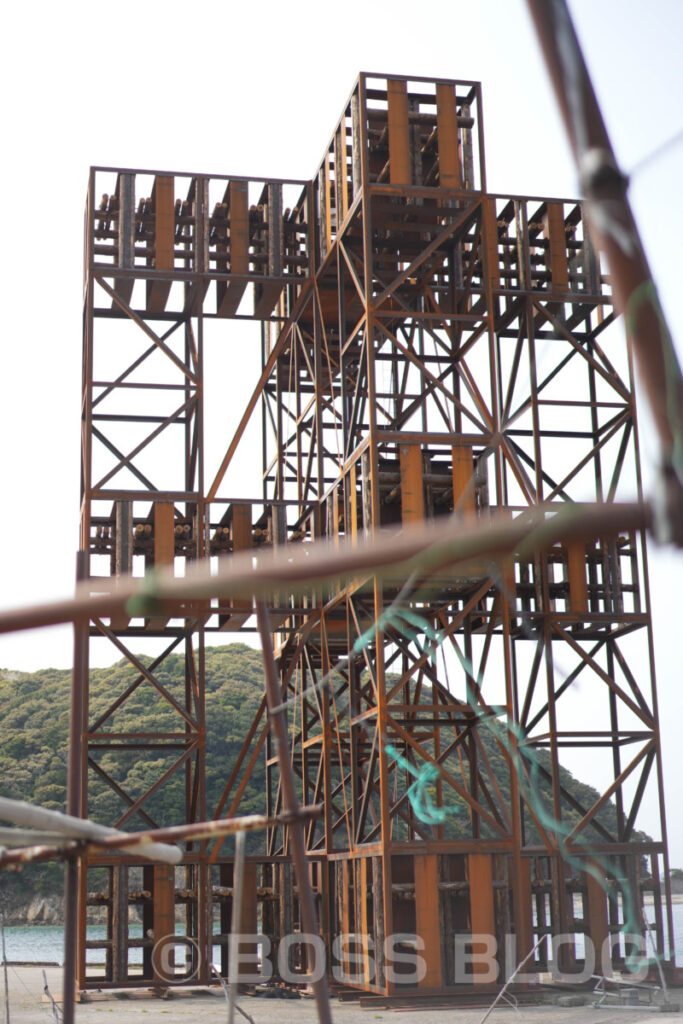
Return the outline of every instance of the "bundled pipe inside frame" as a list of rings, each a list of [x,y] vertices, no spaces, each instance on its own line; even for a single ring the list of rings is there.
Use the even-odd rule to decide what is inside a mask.
[[[589,501],[609,506],[634,492],[642,503],[632,373],[601,261],[588,236],[579,201],[493,194],[487,191],[479,83],[362,74],[354,86],[315,175],[308,182],[95,167],[91,172],[87,212],[83,400],[82,548],[93,593],[134,573],[207,559],[249,559],[256,549],[299,554],[313,542],[354,546],[448,516],[479,526]],[[429,587],[360,569],[355,576],[292,587],[282,578],[266,595],[276,670],[289,723],[292,763],[302,804],[323,803],[324,814],[304,827],[310,881],[332,976],[368,992],[425,994],[486,986],[506,977],[505,949],[516,964],[534,947],[525,974],[580,971],[588,946],[607,959],[601,971],[627,969],[630,950],[622,929],[643,933],[641,906],[652,899],[657,953],[665,967],[673,967],[672,926],[642,504],[633,520],[600,533],[573,532],[537,549],[513,547],[504,555],[430,570]],[[80,724],[84,772],[78,812],[86,817],[101,794],[113,794],[121,808],[116,828],[175,824],[157,820],[158,796],[182,779],[182,823],[236,814],[254,766],[266,761],[266,813],[273,818],[282,807],[282,783],[262,703],[234,761],[206,762],[205,642],[255,628],[251,597],[242,593],[216,598],[203,593],[181,608],[123,603],[90,619],[88,640],[130,661],[130,681],[102,707],[89,708],[87,684],[73,713]],[[233,860],[224,843],[187,842],[177,869],[109,851],[81,863],[77,987],[162,983],[148,944],[136,966],[128,911],[137,904],[145,933],[166,934],[183,918],[193,983],[209,983],[215,945],[227,977]],[[230,341],[235,318],[260,322],[262,371],[220,465],[210,466],[203,434],[205,351]],[[277,824],[246,858],[240,927],[278,951],[302,925],[288,828]],[[118,734],[115,715],[140,687],[152,687],[170,725],[156,733]],[[230,478],[235,456],[247,443],[247,426],[262,416],[262,482],[257,493]],[[87,918],[93,904],[107,917],[103,973],[86,965]],[[462,960],[463,940],[489,935],[490,964]],[[294,945],[286,967],[305,980],[307,951]],[[207,806],[207,780],[219,776],[223,787],[217,806]],[[145,787],[131,788],[131,756],[144,766]],[[164,666],[181,652],[185,678],[176,681]],[[548,936],[570,935],[553,960]],[[156,651],[150,662],[134,654],[142,639]],[[356,954],[335,938],[360,935]],[[596,789],[573,788],[567,768]],[[395,949],[416,963],[402,975]],[[640,828],[643,807],[657,827]],[[414,936],[401,951],[396,935]]]

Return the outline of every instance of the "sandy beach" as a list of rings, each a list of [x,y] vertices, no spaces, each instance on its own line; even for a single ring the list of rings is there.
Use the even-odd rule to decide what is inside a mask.
[[[143,1024],[167,1024],[171,1021],[226,1021],[227,1006],[223,991],[217,988],[185,994],[178,990],[163,999],[148,992],[93,993],[91,1002],[77,1004],[76,1019],[80,1024],[100,1024],[107,1019],[128,1022],[139,1021]],[[532,1024],[596,1024],[600,1022],[639,1024],[646,1021],[681,1022],[683,1015],[669,1012],[653,1013],[645,1007],[604,1010],[586,1004],[578,1007],[549,1005],[521,1007],[518,1013],[509,1005],[494,1009],[488,1019],[495,1024],[517,1024],[528,1021]],[[382,1022],[416,1021],[420,1024],[480,1024],[486,1008],[401,1009],[363,1008],[357,1004],[332,1000],[332,1017],[335,1024],[374,1024]],[[55,1019],[50,1003],[44,999],[42,967],[8,965],[10,1023],[15,1024],[44,1024]],[[256,1024],[315,1024],[317,1017],[313,999],[267,999],[261,996],[240,996],[240,1005]],[[59,967],[49,967],[45,969],[49,989],[55,999],[61,1000],[62,973]],[[670,992],[670,1000],[683,1006],[683,989]],[[4,984],[0,977],[0,988],[4,1013]],[[235,1020],[244,1022],[245,1018],[237,1014]]]

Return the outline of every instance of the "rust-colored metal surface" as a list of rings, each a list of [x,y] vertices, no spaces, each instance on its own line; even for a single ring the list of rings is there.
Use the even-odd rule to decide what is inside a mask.
[[[610,289],[576,201],[489,194],[486,183],[479,83],[360,75],[312,181],[269,181],[94,167],[88,195],[84,335],[82,545],[94,593],[98,580],[213,557],[223,560],[320,541],[355,543],[452,515],[466,525],[518,519],[541,504],[611,503],[641,487],[631,365],[622,340],[607,330],[614,318]],[[462,954],[474,934],[491,936],[492,961],[502,981],[542,935],[570,935],[552,962],[567,973],[585,966],[584,948],[594,939],[616,969],[629,958],[623,930],[652,898],[653,939],[664,962],[671,963],[672,930],[645,545],[640,530],[627,529],[607,537],[583,535],[538,551],[522,544],[506,557],[419,569],[400,582],[360,571],[352,580],[272,591],[267,601],[276,670],[288,717],[291,760],[303,805],[324,804],[324,814],[303,827],[314,899],[328,953],[345,982],[388,997],[407,990],[426,995],[492,982],[487,966]],[[156,828],[154,795],[170,785],[183,787],[185,822],[237,813],[253,765],[267,758],[267,815],[276,817],[287,804],[263,704],[233,765],[205,762],[204,642],[207,632],[236,633],[253,621],[252,601],[242,595],[187,603],[182,616],[125,612],[91,620],[91,643],[106,642],[135,668],[138,680],[103,707],[75,706],[83,747],[82,815],[103,794],[115,794],[121,810],[115,826]],[[151,950],[173,902],[185,916],[190,981],[209,982],[212,944],[227,950],[233,863],[219,844],[190,843],[175,882],[124,855],[91,856],[81,867],[78,987],[160,983]],[[230,318],[261,320],[263,371],[239,427],[216,471],[205,465],[203,389],[205,323]],[[304,920],[292,882],[290,827],[276,827],[252,865],[243,918],[257,923],[273,949]],[[251,417],[260,409],[263,423],[263,492],[224,497],[223,481]],[[153,686],[164,715],[164,731],[118,734],[115,713],[140,686]],[[87,904],[105,908],[104,977],[85,966]],[[144,787],[130,793],[120,782],[131,756],[146,766]],[[206,777],[218,771],[226,782],[218,807],[206,807]],[[642,802],[659,808],[660,825],[651,837],[638,828]],[[422,949],[427,971],[415,979],[395,965]],[[172,652],[185,654],[184,679],[170,679],[164,665]],[[524,971],[546,971],[551,947],[542,942]],[[144,663],[133,653],[140,638],[156,640],[160,653]],[[145,930],[132,937],[129,906],[139,905]],[[566,764],[595,791],[570,789]],[[349,933],[360,938],[353,954],[333,940]],[[134,948],[143,947],[142,970],[131,966]]]

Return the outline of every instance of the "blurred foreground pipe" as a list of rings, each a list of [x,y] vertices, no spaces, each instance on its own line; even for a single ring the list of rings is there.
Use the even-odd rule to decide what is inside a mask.
[[[182,851],[177,847],[157,842],[137,845],[134,836],[79,818],[74,817],[23,802],[0,797],[0,818],[29,828],[43,829],[61,834],[68,838],[76,840],[98,840],[113,837],[132,843],[121,847],[123,851],[151,860],[174,864],[179,863],[183,855]]]
[[[484,558],[492,562],[513,552],[536,552],[573,539],[610,538],[620,533],[652,526],[651,506],[639,502],[592,504],[566,503],[527,508],[512,520],[507,514],[494,515],[485,526],[479,519],[462,522],[453,517],[404,527],[399,533],[384,533],[375,539],[355,545],[321,541],[309,544],[288,544],[255,557],[252,549],[220,560],[217,573],[213,575],[209,558],[189,565],[184,577],[174,577],[172,568],[159,570],[141,579],[101,580],[83,583],[73,599],[0,612],[0,633],[122,613],[130,617],[179,613],[185,618],[202,612],[186,603],[214,597],[249,597],[266,598],[285,583],[290,593],[308,593],[313,581],[352,579],[365,572],[400,586],[413,571],[423,580],[437,570],[448,567],[455,576],[469,564],[481,565]]]
[[[636,357],[639,377],[642,381],[660,444],[659,486],[654,498],[655,530],[658,540],[683,545],[683,378],[627,196],[628,179],[619,169],[569,12],[566,0],[527,0],[580,176],[581,185],[587,201],[586,210],[589,228],[595,244],[606,256],[609,266],[615,307],[625,318],[625,327]]]

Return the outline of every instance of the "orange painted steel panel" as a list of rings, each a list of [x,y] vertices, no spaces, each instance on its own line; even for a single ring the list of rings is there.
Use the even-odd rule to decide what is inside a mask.
[[[241,935],[257,935],[258,929],[257,864],[245,860],[242,879],[241,912],[239,926]],[[254,961],[245,959],[257,955],[258,948],[255,943],[239,942],[240,958],[245,957],[241,963],[241,971],[246,972],[251,970],[250,964]]]
[[[568,272],[566,242],[563,208],[562,203],[548,203],[546,216],[544,222],[544,235],[548,242],[549,249],[552,289],[555,292],[568,292]]]
[[[240,927],[243,934],[254,934],[258,933],[257,922],[257,912],[258,908],[257,899],[257,864],[246,860],[244,864],[242,902]]]
[[[438,856],[434,854],[416,854],[414,862],[415,876],[415,893],[416,927],[417,933],[424,942],[424,949],[421,954],[426,964],[426,973],[418,984],[418,988],[430,988],[441,987],[443,983],[441,952],[442,947],[440,925],[438,874]]]
[[[588,919],[589,933],[598,961],[605,941],[609,932],[607,900],[603,885],[599,880],[586,873],[588,911],[587,915]],[[598,968],[602,974],[602,967]]]
[[[338,488],[335,487],[330,495],[332,520],[331,524],[332,532],[332,539],[336,548],[340,545],[341,512]]]
[[[471,929],[472,935],[495,936],[495,918],[493,898],[492,857],[488,854],[469,854],[468,859],[470,891],[470,907]],[[472,965],[473,975],[472,979],[474,984],[481,983],[476,975],[481,974],[487,977],[488,966],[484,963],[478,964],[476,962]]]
[[[345,636],[347,629],[347,625],[346,620],[336,619],[326,616],[324,625],[326,633],[331,636]],[[312,635],[320,635],[322,628],[321,624],[318,624],[312,628]]]
[[[172,269],[174,257],[174,221],[175,217],[174,202],[174,179],[170,176],[158,176],[155,181],[155,269]]]
[[[251,505],[238,503],[232,505],[232,548],[234,554],[253,547],[252,513]],[[234,598],[229,601],[229,607],[233,610],[225,619],[225,624],[231,629],[243,625],[250,616],[252,609],[252,601],[248,598]]]
[[[155,180],[154,193],[154,270],[171,271],[174,266],[174,242],[175,220],[174,195],[174,180],[172,176],[157,176]],[[170,282],[164,281],[148,281],[147,307],[150,312],[163,312],[170,292]]]
[[[174,516],[174,506],[172,502],[154,502],[154,561],[155,567],[164,564],[173,564],[175,549]]]
[[[173,866],[165,864],[155,864],[153,871],[153,926],[154,938],[156,942],[168,936],[173,936],[175,932],[175,872]],[[153,956],[152,961],[155,972],[155,980],[167,985],[168,981],[167,975],[158,975],[156,970],[157,962],[170,966],[173,962],[173,949],[167,947],[159,958]]]
[[[370,984],[372,980],[370,969],[370,957],[369,940],[372,924],[368,915],[368,893],[371,882],[368,877],[369,858],[361,858],[359,867],[360,873],[360,926],[359,930],[363,947],[362,951],[363,961],[363,978],[366,985]]]
[[[390,175],[390,183],[407,185],[411,184],[410,143],[409,134],[407,86],[406,81],[396,81],[388,80],[387,85],[388,117]]]
[[[502,588],[505,598],[514,606],[516,595],[515,564],[514,557],[504,557],[500,559],[500,569]],[[501,507],[499,511],[501,515],[512,520],[513,514],[509,508]]]
[[[252,521],[252,515],[251,504],[234,504],[232,508],[232,530],[233,552],[241,551],[250,548],[253,544]]]
[[[249,272],[249,221],[248,198],[248,183],[244,181],[230,181],[229,186],[229,209],[228,213],[230,237],[230,272],[237,274],[245,274]]]
[[[407,446],[401,445],[400,451],[401,502],[402,508],[402,519],[404,523],[423,521],[425,516],[422,464],[422,453],[420,447],[415,445]]]
[[[475,512],[474,465],[472,447],[468,445],[459,445],[451,447],[452,457],[453,509],[464,517],[473,516]]]
[[[343,936],[352,934],[352,918],[350,904],[350,878],[352,866],[352,861],[346,860],[340,864],[341,872],[341,903],[340,912],[342,932]],[[343,945],[342,962],[342,968],[345,976],[350,976],[351,972],[351,966],[350,951],[347,944]]]
[[[170,502],[154,502],[154,566],[173,565],[175,553],[174,513],[174,504]],[[167,616],[152,616],[145,621],[148,629],[163,629],[169,620]]]
[[[350,519],[350,524],[347,524],[347,532],[350,532],[351,540],[354,545],[357,541],[358,535],[358,511],[357,492],[356,469],[355,465],[351,465],[349,472],[349,497]]]
[[[588,612],[588,597],[586,573],[586,553],[585,544],[579,541],[566,544],[569,580],[570,602],[570,608],[572,612]]]
[[[345,129],[343,125],[335,134],[334,147],[335,182],[335,203],[337,214],[337,227],[338,231],[348,211],[348,193]]]
[[[500,289],[500,270],[498,248],[498,231],[495,198],[485,198],[482,203],[484,244],[486,256],[486,275],[490,288],[495,291]]]
[[[438,83],[436,87],[437,107],[438,150],[439,158],[439,182],[442,187],[461,188],[461,179],[455,89],[452,84]]]
[[[249,273],[249,228],[248,183],[244,181],[230,181],[228,187],[229,257],[230,274],[241,275]],[[217,283],[217,316],[230,316],[235,314],[238,308],[246,287],[246,282],[235,281]]]
[[[324,206],[324,227],[326,247],[328,253],[331,245],[331,209],[332,189],[330,173],[330,154],[326,153],[322,168],[323,172]]]
[[[531,861],[527,858],[519,858],[519,873],[517,885],[514,892],[518,922],[517,953],[518,959],[526,956],[533,944],[533,922],[531,884]]]

